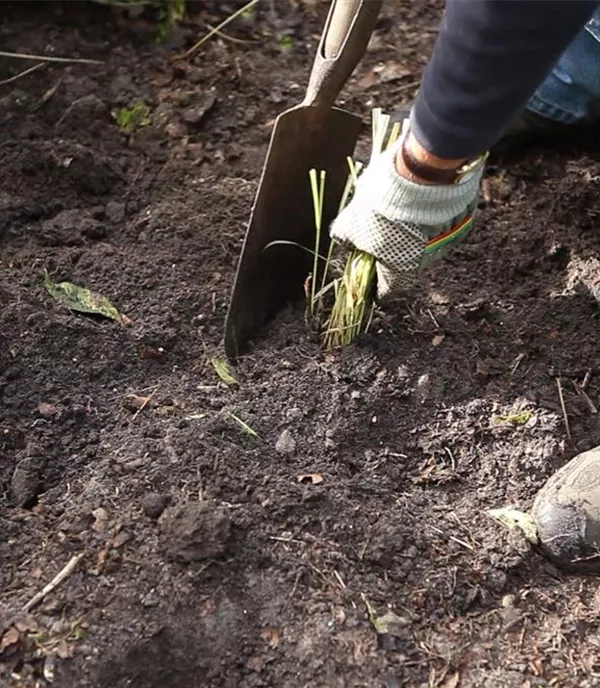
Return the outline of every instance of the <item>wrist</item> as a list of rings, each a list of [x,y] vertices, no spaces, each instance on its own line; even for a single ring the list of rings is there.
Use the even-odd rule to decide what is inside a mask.
[[[403,177],[411,181],[422,184],[434,185],[455,183],[459,175],[459,171],[467,160],[466,158],[454,159],[446,159],[438,157],[427,150],[421,145],[411,131],[409,130],[402,142],[395,159],[395,166],[398,173]]]

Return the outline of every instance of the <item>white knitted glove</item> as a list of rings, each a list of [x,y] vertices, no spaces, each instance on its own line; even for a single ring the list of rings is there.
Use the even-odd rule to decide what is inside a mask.
[[[395,167],[395,157],[402,143],[402,137],[393,145],[374,159],[359,177],[353,198],[332,224],[330,233],[334,240],[371,254],[377,261],[377,295],[379,299],[415,283],[423,269],[443,254],[444,250],[467,235],[471,227],[478,200],[479,188],[485,162],[483,156],[458,184],[446,185],[422,185],[406,179],[399,175]]]

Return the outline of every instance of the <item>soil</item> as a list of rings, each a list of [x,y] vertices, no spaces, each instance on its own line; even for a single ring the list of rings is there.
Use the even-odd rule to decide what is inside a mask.
[[[108,688],[290,687],[532,688],[536,686],[584,687],[600,685],[599,595],[595,579],[565,575],[489,517],[486,510],[511,504],[526,509],[548,477],[575,454],[600,443],[598,359],[600,159],[594,150],[529,150],[517,160],[496,162],[488,171],[477,228],[466,242],[430,271],[419,289],[377,314],[372,331],[347,350],[325,356],[306,329],[300,306],[282,312],[234,369],[240,385],[226,386],[216,374],[210,359],[221,354],[223,322],[239,252],[274,116],[299,101],[327,9],[326,3],[263,3],[255,15],[232,24],[183,62],[170,59],[241,5],[233,1],[190,4],[188,20],[158,44],[156,19],[90,3],[3,3],[0,39],[4,51],[102,60],[101,64],[51,63],[0,87],[0,394],[0,685]],[[388,1],[370,49],[342,96],[348,108],[364,116],[363,146],[369,144],[368,113],[376,104],[388,111],[412,98],[440,22],[441,2]],[[110,299],[133,322],[129,324],[69,311],[44,288],[44,270],[54,279],[86,286]],[[140,101],[148,106],[152,122],[129,135],[112,114]],[[76,556],[69,576],[26,612],[22,608]],[[1,58],[0,81],[39,62]],[[367,609],[389,622],[378,635]],[[585,397],[578,389],[589,370]]]

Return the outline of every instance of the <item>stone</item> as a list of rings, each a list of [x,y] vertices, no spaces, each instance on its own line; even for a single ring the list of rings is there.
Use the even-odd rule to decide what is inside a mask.
[[[296,448],[296,443],[291,431],[289,429],[285,429],[280,435],[276,442],[275,448],[278,453],[284,455],[290,455],[294,453]]]

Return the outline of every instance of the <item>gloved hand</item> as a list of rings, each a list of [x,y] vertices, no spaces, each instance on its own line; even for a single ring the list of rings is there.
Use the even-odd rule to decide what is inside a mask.
[[[377,280],[377,296],[380,300],[415,283],[423,269],[440,256],[452,245],[466,236],[471,227],[478,200],[480,182],[485,164],[485,155],[473,163],[459,182],[449,185],[420,184],[402,177],[396,170],[395,159],[407,131],[407,127],[396,143],[373,160],[359,177],[353,198],[332,224],[330,232],[332,239],[366,252],[376,258]]]

